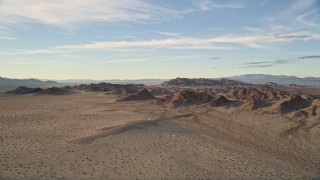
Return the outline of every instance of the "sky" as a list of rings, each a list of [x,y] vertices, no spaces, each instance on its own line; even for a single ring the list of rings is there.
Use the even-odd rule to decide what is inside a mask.
[[[0,76],[14,78],[33,78],[61,80],[66,79],[168,79],[178,77],[198,78],[196,77],[209,78],[224,77],[245,74],[257,74],[292,75],[300,77],[314,76],[320,78],[320,0],[160,0],[92,0],[88,1],[78,0],[0,0]]]

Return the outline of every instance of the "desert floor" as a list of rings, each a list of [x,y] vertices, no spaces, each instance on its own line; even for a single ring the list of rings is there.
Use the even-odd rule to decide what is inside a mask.
[[[0,95],[0,179],[130,179],[134,178],[143,179],[247,179],[311,179],[320,177],[320,121],[315,119],[305,123],[277,114],[267,114],[230,108],[214,108],[203,105],[177,108],[169,108],[160,106],[152,101],[117,102],[118,95],[106,95],[102,93],[84,93],[80,94],[61,96],[39,95]]]

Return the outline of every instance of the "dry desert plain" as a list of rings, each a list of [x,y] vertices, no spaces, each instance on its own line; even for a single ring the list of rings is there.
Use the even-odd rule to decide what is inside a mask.
[[[181,90],[173,95],[163,99],[129,99],[115,93],[95,92],[84,92],[65,95],[29,94],[20,95],[0,94],[0,179],[158,179],[315,179],[320,177],[320,137],[319,100],[303,96],[302,98],[285,96],[268,101],[273,103],[267,105],[239,98],[233,101],[225,99],[220,96],[208,97],[209,93],[191,94],[199,91],[187,91]],[[310,102],[299,109],[293,105],[298,102]],[[285,106],[279,110],[280,105]]]

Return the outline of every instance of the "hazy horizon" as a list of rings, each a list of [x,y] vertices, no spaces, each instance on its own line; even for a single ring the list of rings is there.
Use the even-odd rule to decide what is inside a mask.
[[[261,74],[284,75],[302,77],[320,77],[320,55],[319,51],[320,31],[319,17],[320,9],[320,3],[316,0],[307,0],[303,1],[295,0],[287,1],[265,0],[232,0],[224,1],[214,0],[160,1],[150,0],[124,0],[111,3],[103,0],[83,1],[66,0],[62,1],[27,0],[23,1],[1,0],[0,5],[0,66],[1,76],[11,78],[34,78],[55,80],[82,79],[102,80],[109,79],[171,79],[176,77],[199,78],[212,78],[225,77],[246,74]]]
[[[48,80],[57,81],[87,81],[85,80],[92,81],[118,81],[116,80],[123,81],[128,80],[132,81],[139,80],[168,80],[178,78],[205,78],[207,79],[214,78],[212,79],[217,78],[217,79],[222,78],[235,77],[239,76],[252,75],[263,75],[280,76],[284,76],[302,78],[310,78],[308,77],[315,78],[320,78],[320,75],[319,77],[313,76],[299,76],[280,74],[239,74],[239,75],[220,77],[182,77],[164,78],[145,78],[129,79],[131,78],[124,79],[116,78],[110,79],[106,78],[102,79],[88,79],[90,78],[78,79],[69,78],[63,79],[56,79],[52,78],[50,79],[34,77],[30,77],[16,78],[1,76],[0,74],[0,78],[17,79],[34,79],[46,81]]]

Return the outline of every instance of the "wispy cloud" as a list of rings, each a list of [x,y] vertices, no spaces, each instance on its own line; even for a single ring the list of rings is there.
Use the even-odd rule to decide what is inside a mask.
[[[68,45],[63,45],[54,48],[57,49],[70,49],[93,50],[98,50],[120,48],[177,48],[212,49],[229,49],[233,47],[226,47],[225,44],[241,44],[251,48],[260,48],[272,43],[280,42],[284,42],[292,39],[297,39],[297,38],[306,40],[311,39],[318,39],[318,36],[303,36],[284,35],[280,36],[268,35],[255,35],[253,36],[223,36],[208,38],[183,37],[179,38],[158,39],[154,40],[138,41],[109,41],[97,42],[88,44]],[[291,36],[291,39],[289,37]]]
[[[260,5],[263,6],[264,6],[270,2],[270,0],[263,0]]]
[[[307,32],[296,32],[292,33],[277,33],[273,34],[274,37],[280,39],[289,39],[287,40],[294,39],[302,39],[306,40],[311,39],[316,40],[320,40],[320,35],[318,34]]]
[[[274,66],[274,64],[270,62],[262,61],[255,61],[257,62],[252,62],[244,63],[239,65],[240,68],[265,68]]]
[[[175,16],[176,12],[163,7],[156,6],[148,3],[142,0],[124,0],[118,1],[92,0],[88,1],[74,0],[57,0],[53,1],[35,0],[11,1],[13,0],[2,0],[0,3],[0,15],[2,22],[19,23],[23,23],[36,22],[51,25],[59,25],[68,26],[80,23],[91,22],[127,22],[151,20],[158,18],[170,18]]]
[[[314,6],[317,1],[318,0],[296,0],[292,5],[288,7],[283,11],[282,10],[280,14],[274,14],[276,15],[272,18],[276,20],[285,19],[292,20],[292,17],[296,17],[295,16],[306,12],[307,8]]]
[[[158,61],[161,62],[165,62],[180,61],[191,61],[195,60],[204,59],[202,56],[196,55],[193,55],[189,56],[177,56],[173,57],[171,56],[166,56],[158,58],[157,62]]]
[[[264,64],[268,64],[271,62],[265,61],[257,61],[255,62],[250,62],[241,64],[244,65],[257,65]]]
[[[106,50],[110,49],[127,48],[161,48],[165,49],[170,48],[194,48],[209,49],[207,48],[214,49],[226,49],[226,47],[218,46],[214,45],[215,41],[214,39],[191,38],[169,38],[167,39],[150,40],[144,41],[111,41],[97,42],[88,44],[68,45],[64,45],[53,48],[56,49],[60,49],[83,50]]]
[[[260,47],[259,43],[264,41],[268,39],[264,37],[255,37],[245,36],[243,37],[227,37],[205,38],[186,38],[188,37],[180,38],[173,38],[153,40],[141,41],[111,41],[97,42],[88,44],[68,45],[63,45],[54,48],[57,49],[71,49],[76,50],[74,49],[83,50],[102,50],[120,48],[165,48],[163,49],[172,48],[187,48],[185,49],[191,48],[198,49],[196,48],[203,49],[228,49],[227,47],[214,44],[217,43],[233,43],[242,44],[246,45],[250,47]]]
[[[291,5],[289,5],[284,9],[278,13],[276,11],[271,17],[267,17],[270,21],[266,21],[266,25],[262,32],[254,32],[261,35],[268,34],[279,40],[284,42],[301,41],[320,41],[320,25],[319,23],[320,19],[319,15],[320,9],[320,4],[318,0],[296,0],[291,2]],[[308,43],[304,42],[297,42],[300,43]]]
[[[240,68],[267,68],[277,66],[279,65],[293,63],[298,61],[295,59],[278,59],[280,60],[268,61],[257,61],[249,62],[241,64],[240,63]]]
[[[62,51],[53,50],[43,49],[38,49],[34,50],[29,50],[21,51],[13,53],[10,54],[19,54],[17,55],[21,54],[19,55],[28,54],[53,54],[62,53]]]
[[[294,40],[320,40],[320,35],[319,31],[315,31],[309,30],[311,31],[305,30],[303,31],[292,28],[292,26],[289,27],[281,25],[274,25],[270,26],[270,29],[266,29],[247,27],[245,27],[243,28],[249,32],[253,32],[256,36],[263,36],[268,37],[269,35],[269,40],[275,39],[282,40],[289,40],[287,41]]]
[[[272,67],[275,65],[273,64],[258,64],[254,65],[249,65],[243,66],[240,68],[267,68]]]
[[[297,58],[300,59],[320,59],[320,55],[314,55],[310,56],[304,56]]]
[[[285,64],[292,63],[298,61],[295,59],[279,59],[281,60],[276,60],[272,63],[275,64],[279,64],[277,65],[281,64]]]
[[[292,5],[287,7],[285,10],[281,11],[281,13],[276,13],[271,17],[269,17],[272,29],[274,32],[279,33],[298,32],[302,30],[312,32],[319,32],[320,25],[319,22],[320,21],[319,14],[320,9],[319,6],[320,4],[318,0],[295,0],[297,1],[293,1]]]
[[[215,60],[222,59],[224,58],[222,57],[210,57],[209,59]]]
[[[156,57],[153,55],[141,55],[138,57],[132,57],[130,56],[124,57],[121,59],[110,59],[102,60],[98,62],[99,64],[112,63],[130,63],[141,62],[152,61],[163,62],[180,61],[199,60],[204,59],[203,56],[196,55],[190,56],[178,56],[180,55],[172,56],[156,56]]]
[[[239,64],[239,67],[242,68],[265,68],[277,66],[285,64],[295,63],[301,61],[299,60],[316,59],[320,59],[320,55],[312,55],[308,56],[303,56],[295,58],[286,59],[282,59],[271,61],[254,61],[241,64]]]
[[[54,61],[44,60],[29,60],[25,59],[27,60],[14,60],[5,62],[8,64],[19,65],[33,65],[43,63],[51,63]]]
[[[314,26],[318,27],[319,25],[319,23],[316,23],[319,21],[320,17],[318,15],[320,11],[320,8],[319,7],[310,11],[305,12],[301,14],[296,17],[296,20],[302,24],[304,24],[310,26]],[[319,4],[320,6],[320,3]]]
[[[98,62],[103,64],[104,63],[128,63],[132,62],[130,63],[138,62],[142,62],[150,60],[148,59],[120,59],[116,60],[108,60]]]
[[[194,3],[199,9],[205,11],[215,9],[221,9],[219,10],[226,9],[240,9],[245,7],[245,4],[240,3],[236,1],[232,2],[224,3],[218,3],[212,0],[198,0],[194,1]]]
[[[263,33],[264,31],[262,29],[258,28],[248,27],[244,27],[244,29],[246,29],[248,31],[256,33]]]
[[[182,34],[178,33],[169,32],[159,31],[155,31],[156,33],[162,35],[172,37],[182,37]]]
[[[8,36],[4,36],[0,35],[0,41],[1,39],[4,40],[18,40],[14,37]]]
[[[295,34],[286,34],[276,35],[264,35],[230,36],[222,36],[205,38],[191,37],[175,37],[163,39],[139,40],[125,41],[104,41],[81,44],[69,44],[57,46],[46,49],[42,49],[28,50],[16,52],[11,54],[50,54],[67,53],[79,51],[132,51],[150,49],[148,50],[165,49],[203,49],[222,50],[239,49],[234,45],[242,45],[246,47],[253,48],[264,48],[269,46],[275,43],[283,43],[291,41],[298,39],[303,40],[316,40],[320,39],[320,35],[316,34],[305,35]]]
[[[33,65],[38,63],[34,61],[9,61],[11,62],[7,62],[7,64],[22,65]]]

